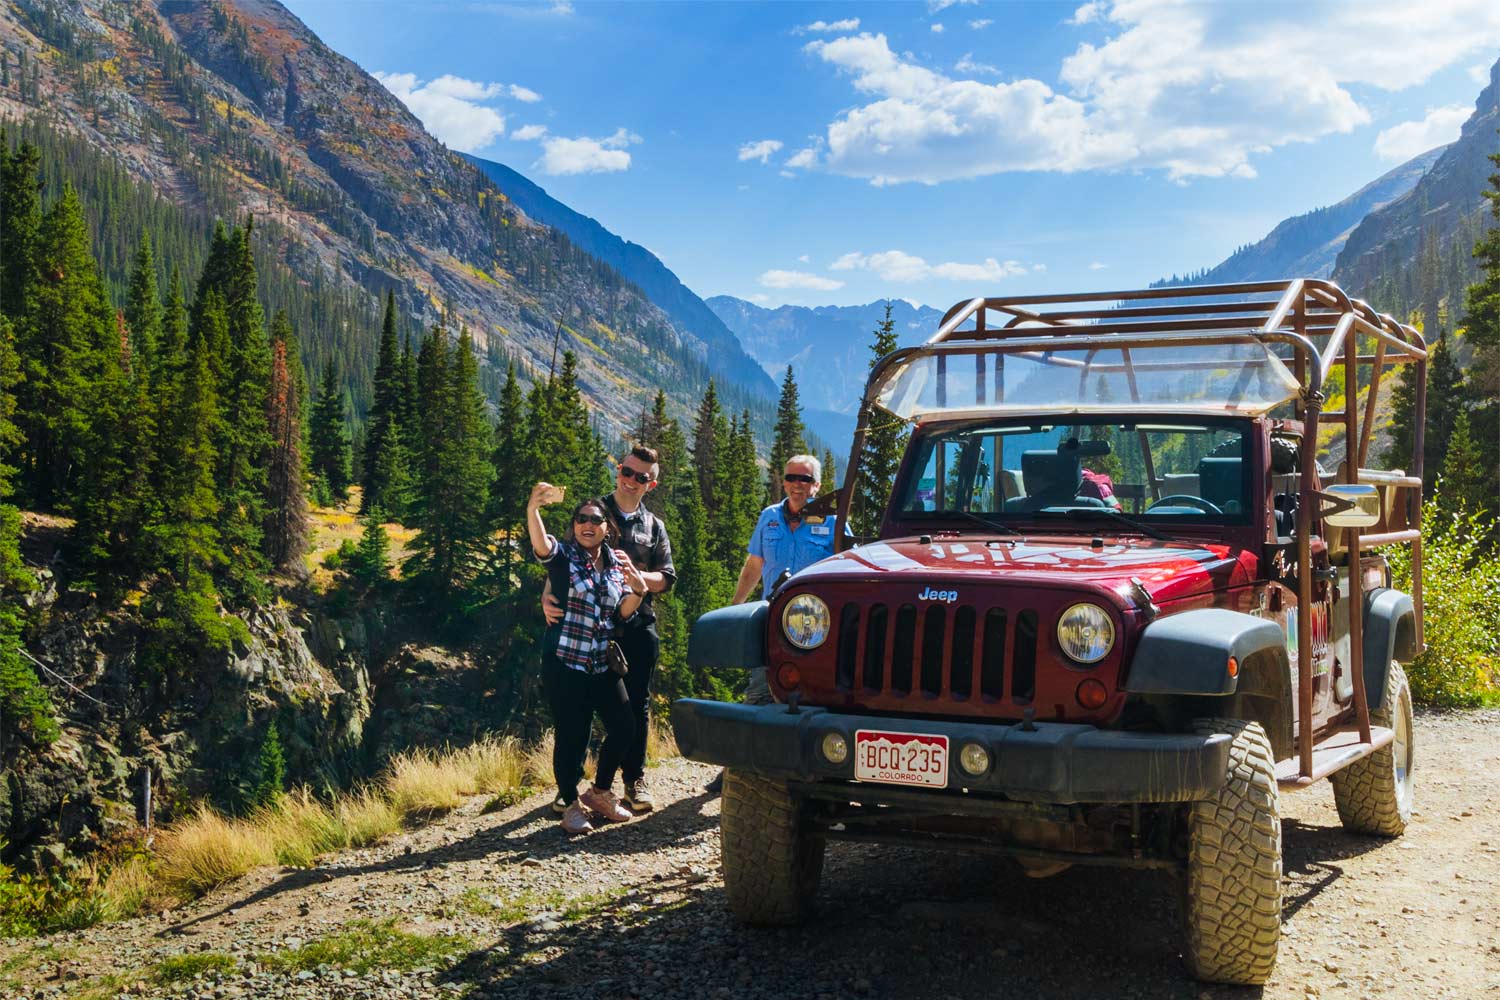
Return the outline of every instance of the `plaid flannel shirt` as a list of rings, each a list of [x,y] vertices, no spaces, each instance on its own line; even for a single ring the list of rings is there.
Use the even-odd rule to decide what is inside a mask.
[[[553,554],[542,562],[566,558],[568,569],[568,586],[556,655],[569,668],[592,674],[608,671],[606,657],[608,643],[613,636],[617,608],[626,590],[623,574],[610,549],[605,546],[603,569],[596,569],[587,553],[574,542],[554,539]]]

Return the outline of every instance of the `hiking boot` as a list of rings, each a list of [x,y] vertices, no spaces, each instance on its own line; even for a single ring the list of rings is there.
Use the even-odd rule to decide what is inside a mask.
[[[561,821],[561,825],[564,832],[571,835],[584,834],[591,832],[594,828],[589,818],[588,812],[580,799],[565,807]]]
[[[649,813],[654,809],[654,801],[644,779],[640,778],[625,783],[625,792],[622,798],[623,804],[636,814]]]
[[[622,822],[631,819],[633,814],[622,805],[611,791],[591,786],[579,796],[579,802],[593,812],[599,814],[605,821]]]
[[[554,813],[560,815],[565,814],[570,804],[562,796],[560,792],[552,803],[551,808]]]
[[[725,772],[722,769],[713,779],[704,786],[704,791],[712,796],[718,796],[722,794],[723,790]]]

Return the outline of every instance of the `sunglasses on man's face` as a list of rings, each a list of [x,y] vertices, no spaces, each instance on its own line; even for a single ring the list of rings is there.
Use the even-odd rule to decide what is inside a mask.
[[[596,514],[589,514],[579,513],[574,516],[574,521],[575,525],[590,524],[597,526],[604,524],[605,520],[604,516]]]
[[[644,485],[652,481],[650,474],[636,471],[622,465],[618,467],[618,475],[623,478],[633,479],[638,483]]]
[[[784,475],[784,481],[794,483],[811,484],[816,481],[813,476],[805,474],[797,474],[789,473]]]

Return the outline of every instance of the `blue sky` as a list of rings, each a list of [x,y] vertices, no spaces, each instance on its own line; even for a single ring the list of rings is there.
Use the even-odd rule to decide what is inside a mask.
[[[728,293],[765,304],[853,304],[893,296],[941,307],[977,294],[1131,287],[1217,263],[1285,217],[1337,201],[1410,156],[1455,138],[1500,51],[1500,5],[1492,1],[1239,3],[1150,0],[1043,3],[930,0],[924,3],[554,3],[285,0],[324,41],[377,76],[450,146],[508,164],[618,234],[650,248],[700,296]]]

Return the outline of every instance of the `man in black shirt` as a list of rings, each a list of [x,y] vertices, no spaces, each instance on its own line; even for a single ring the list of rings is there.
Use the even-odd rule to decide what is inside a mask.
[[[676,579],[668,534],[662,520],[648,510],[641,501],[657,484],[659,465],[655,449],[638,445],[618,464],[616,489],[603,499],[620,537],[618,543],[642,574],[647,590],[638,612],[617,629],[615,638],[624,653],[629,667],[624,681],[636,723],[635,739],[627,748],[622,763],[622,776],[625,783],[624,804],[636,813],[649,812],[655,806],[644,779],[649,719],[650,685],[659,657],[659,643],[652,595],[671,589]],[[543,610],[549,624],[562,619],[563,607],[549,591],[543,595]]]

